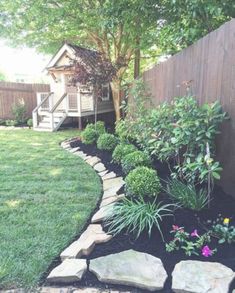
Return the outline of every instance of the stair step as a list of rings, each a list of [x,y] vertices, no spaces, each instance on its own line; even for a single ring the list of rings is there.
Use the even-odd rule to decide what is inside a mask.
[[[50,122],[51,118],[50,117],[44,116],[42,120],[44,122]],[[54,117],[54,122],[60,122],[60,120],[64,117]]]
[[[43,121],[39,123],[39,127],[51,128],[50,122]],[[54,122],[54,126],[56,127],[58,123],[59,122]]]
[[[38,127],[33,128],[33,130],[38,131],[52,132],[54,131],[50,128],[46,127],[42,127],[38,126]]]

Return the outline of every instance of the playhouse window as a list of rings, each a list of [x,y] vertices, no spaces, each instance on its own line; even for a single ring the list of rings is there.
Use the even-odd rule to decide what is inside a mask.
[[[105,85],[102,85],[102,101],[109,101],[109,84]]]

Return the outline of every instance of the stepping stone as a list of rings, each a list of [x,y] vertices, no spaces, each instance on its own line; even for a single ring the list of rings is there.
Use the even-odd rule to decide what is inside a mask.
[[[165,282],[167,278],[167,274],[160,259],[146,253],[143,253],[132,250],[127,250],[119,253],[97,258],[90,261],[89,270],[96,275],[99,281],[107,283],[131,286],[151,291],[159,290],[163,289]]]
[[[100,207],[103,207],[108,205],[112,203],[118,202],[119,201],[125,197],[125,194],[121,194],[121,195],[112,196],[104,199],[101,201]]]
[[[95,157],[92,157],[86,161],[87,163],[93,167],[95,165],[101,161],[98,157],[94,156]]]
[[[104,170],[106,171],[99,172],[98,175],[101,177],[108,173],[108,170]]]
[[[102,175],[102,180],[104,180],[111,179],[116,177],[116,173],[112,172],[111,172],[107,174],[106,173],[103,177]]]
[[[93,166],[94,170],[98,172],[102,172],[106,170],[106,169],[103,163],[99,162],[101,163],[97,163],[97,164]]]
[[[75,148],[71,148],[71,150],[68,150],[72,153],[73,153],[77,152],[80,148],[81,147],[77,147]]]
[[[86,161],[91,158],[92,158],[92,157],[88,155],[89,156],[87,156],[83,159]]]
[[[219,263],[213,262],[206,262],[189,260],[187,261],[182,261],[177,264],[176,265],[172,274],[173,279],[172,282],[172,289],[174,292],[207,293],[225,293],[229,292],[229,286],[235,276],[235,273],[229,268]]]
[[[80,151],[78,151],[73,154],[76,155],[82,158],[83,159],[85,159],[87,156],[84,152]]]
[[[116,178],[105,180],[103,182],[103,189],[104,191],[114,187],[120,188],[118,190],[125,184],[125,182],[122,177],[116,177]]]
[[[92,223],[97,223],[102,221],[106,218],[108,214],[112,212],[112,207],[113,209],[114,204],[110,204],[107,206],[105,206],[99,209],[93,216],[91,220]]]
[[[95,244],[102,243],[109,241],[112,237],[112,235],[106,234],[103,230],[101,225],[97,224],[90,224],[85,232],[83,232],[83,233],[78,240],[74,242],[63,251],[60,256],[62,261],[68,258],[68,259],[79,258],[84,255],[88,255],[91,253],[95,246]]]
[[[84,274],[87,270],[87,265],[86,260],[82,259],[67,259],[60,264],[60,265],[53,269],[47,278],[47,281],[51,282],[62,283],[66,284],[76,282],[81,280]]]
[[[121,187],[118,186],[114,187],[104,191],[103,194],[103,199],[105,199],[109,197],[116,196],[118,191],[121,189],[119,188]]]

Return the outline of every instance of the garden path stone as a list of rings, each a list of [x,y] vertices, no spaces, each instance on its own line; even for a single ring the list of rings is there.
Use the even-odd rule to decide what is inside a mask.
[[[102,175],[102,180],[105,180],[114,178],[118,177],[116,175],[116,173],[112,172],[110,172],[108,173],[103,176]]]
[[[95,171],[100,172],[107,170],[106,169],[103,163],[99,162],[101,163],[96,163],[98,164],[94,165],[94,167],[93,167]]]
[[[76,153],[79,149],[80,151],[80,147],[75,147],[77,148],[71,148],[69,151],[72,153]]]
[[[235,273],[229,268],[219,263],[211,262],[207,262],[188,260],[179,262],[175,267],[172,274],[172,291],[179,293],[183,292],[198,293],[225,293],[229,292],[229,286],[235,276]]]
[[[127,285],[132,286],[139,288],[148,290],[153,291],[162,289],[167,278],[167,274],[160,259],[146,253],[143,253],[132,250],[127,250],[122,252],[105,256],[90,260],[89,270],[96,275],[98,279],[102,282],[113,284]]]
[[[86,260],[82,259],[65,259],[60,265],[53,269],[47,278],[47,281],[51,282],[62,283],[71,283],[76,282],[81,280],[84,274],[87,270],[87,264]]]
[[[125,182],[122,177],[116,177],[116,178],[104,180],[103,183],[103,189],[104,191],[114,187],[116,187],[120,189],[125,183]]]
[[[103,207],[115,202],[117,202],[124,198],[125,196],[125,194],[121,194],[119,195],[113,196],[106,198],[101,201],[100,207]]]
[[[62,261],[66,259],[78,258],[84,255],[89,255],[92,251],[94,249],[95,245],[99,243],[103,243],[109,241],[112,237],[112,235],[106,234],[103,230],[101,225],[97,224],[90,224],[86,230],[82,234],[77,241],[75,241],[62,252],[60,256]]]
[[[105,206],[99,209],[93,216],[91,220],[92,223],[97,223],[103,221],[109,213],[111,213],[114,206],[114,204],[110,204],[107,206]]]
[[[93,167],[93,166],[101,161],[100,158],[99,158],[95,156],[93,157],[92,157],[86,161],[87,163]]]
[[[101,177],[102,177],[110,171],[106,170],[101,172],[100,172],[97,174]]]
[[[105,199],[112,196],[116,196],[118,191],[121,189],[119,188],[121,187],[118,186],[114,187],[104,191],[103,194],[103,199]]]

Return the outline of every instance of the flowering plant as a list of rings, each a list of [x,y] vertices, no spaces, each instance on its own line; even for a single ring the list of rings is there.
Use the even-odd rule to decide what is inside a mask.
[[[220,239],[219,240],[218,242],[221,244],[226,243],[226,242],[230,244],[235,242],[235,226],[231,225],[230,223],[230,219],[228,218],[218,218],[217,220],[213,222],[212,229],[211,229],[214,236]]]
[[[172,225],[173,230],[169,232],[175,235],[173,240],[166,244],[166,251],[169,252],[173,252],[174,250],[178,250],[182,249],[188,257],[189,256],[194,255],[198,255],[200,254],[206,257],[212,256],[216,251],[216,249],[213,250],[209,248],[207,244],[211,241],[210,234],[212,233],[208,232],[201,235],[199,235],[197,229],[196,229],[190,233],[186,232],[183,227],[178,227],[180,226]]]

